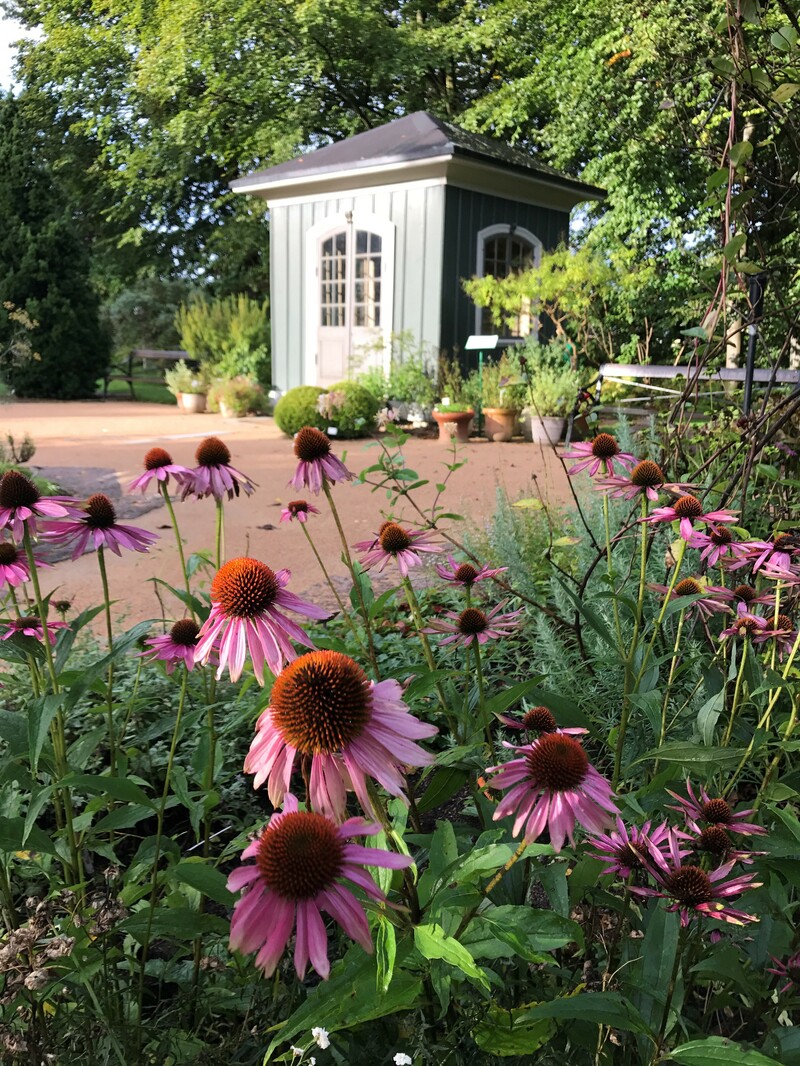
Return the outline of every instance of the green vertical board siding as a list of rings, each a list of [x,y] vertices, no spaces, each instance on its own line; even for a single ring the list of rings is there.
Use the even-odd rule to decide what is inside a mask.
[[[440,342],[441,292],[444,222],[444,186],[409,186],[363,189],[352,195],[273,207],[270,212],[273,366],[275,383],[284,390],[305,382],[305,368],[308,272],[316,270],[316,262],[306,262],[306,236],[310,228],[323,218],[340,215],[348,211],[374,214],[395,224],[394,290],[392,332],[410,331],[416,341],[438,348]]]
[[[477,234],[488,226],[502,223],[521,227],[529,231],[542,242],[544,250],[551,250],[568,237],[570,215],[566,212],[514,201],[448,185],[446,198],[442,272],[441,347],[446,350],[462,349],[467,338],[475,332],[475,306],[463,290],[462,281],[475,275],[477,268]]]

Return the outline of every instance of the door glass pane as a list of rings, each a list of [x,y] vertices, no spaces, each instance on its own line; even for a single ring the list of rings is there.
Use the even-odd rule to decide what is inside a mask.
[[[523,238],[509,233],[486,238],[484,242],[483,275],[503,278],[530,268],[535,264],[534,249],[531,243]],[[490,334],[498,332],[500,336],[508,338],[526,336],[531,330],[531,302],[529,298],[521,302],[520,312],[510,323],[504,322],[499,326],[493,320],[489,308],[483,308],[481,312],[481,332]]]
[[[365,254],[368,250],[369,236],[368,232],[359,229],[356,234],[356,254]]]
[[[346,249],[347,233],[343,230],[321,242],[319,271],[320,281],[320,325],[325,326],[340,327],[345,325],[346,305]]]

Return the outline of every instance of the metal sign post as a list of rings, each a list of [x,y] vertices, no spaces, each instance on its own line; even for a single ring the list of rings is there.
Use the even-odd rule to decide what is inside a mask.
[[[471,335],[467,340],[465,347],[465,351],[478,350],[478,359],[479,381],[481,389],[481,395],[478,412],[478,423],[477,427],[479,435],[482,431],[482,410],[483,406],[482,387],[484,356],[485,351],[493,351],[496,349],[499,335]]]

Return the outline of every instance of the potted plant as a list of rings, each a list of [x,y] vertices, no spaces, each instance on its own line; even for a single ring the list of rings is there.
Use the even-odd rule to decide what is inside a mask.
[[[245,376],[238,376],[231,379],[214,383],[209,391],[209,402],[212,407],[217,407],[224,418],[240,418],[253,414],[262,414],[267,407],[267,399],[261,386]]]
[[[178,360],[172,368],[168,368],[165,372],[165,381],[167,389],[175,396],[179,407],[186,413],[203,413],[206,409],[208,385],[202,372],[191,369],[185,360]]]
[[[512,440],[517,422],[524,403],[525,387],[518,368],[509,354],[505,352],[497,363],[488,363],[483,366],[481,371],[475,371],[471,377],[475,379],[475,386],[480,396],[482,414],[484,418],[484,432],[489,441],[508,442]]]
[[[441,358],[439,365],[439,389],[442,399],[433,407],[432,416],[439,427],[439,441],[448,445],[455,439],[462,443],[468,442],[474,410],[467,394],[466,383],[463,379],[460,365],[456,359]]]
[[[541,366],[533,372],[529,388],[530,404],[523,411],[523,431],[526,438],[536,443],[546,443],[554,446],[562,439],[567,417],[574,404],[579,381],[576,372],[567,366],[559,367]]]

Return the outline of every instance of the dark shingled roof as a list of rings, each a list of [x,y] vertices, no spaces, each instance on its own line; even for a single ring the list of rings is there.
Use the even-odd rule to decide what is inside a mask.
[[[323,178],[327,173],[415,161],[444,156],[463,157],[489,163],[566,187],[584,191],[593,198],[605,196],[602,190],[563,175],[538,159],[497,139],[470,132],[426,112],[420,111],[308,153],[295,159],[248,175],[231,182],[231,189],[246,193],[250,187],[288,182],[295,178],[313,175]]]

